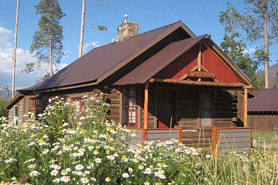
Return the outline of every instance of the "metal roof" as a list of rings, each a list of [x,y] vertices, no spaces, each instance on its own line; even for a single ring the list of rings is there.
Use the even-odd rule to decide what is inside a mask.
[[[278,89],[262,89],[260,90],[254,90],[255,97],[251,98],[248,98],[248,112],[274,112],[278,111]]]
[[[34,89],[35,91],[56,88],[70,86],[78,84],[82,84],[95,81],[102,75],[104,74],[141,49],[160,36],[168,30],[182,23],[181,21],[174,23],[155,29],[151,31],[136,35],[122,42],[114,42],[94,49],[89,52],[69,65],[58,72],[38,86]]]
[[[156,54],[140,65],[132,71],[122,78],[115,83],[113,84],[116,85],[139,84],[145,83],[147,81],[153,76],[160,71],[165,67],[176,59],[191,48],[198,43],[208,35],[201,35],[203,36],[199,36],[192,38],[186,39],[179,41],[174,42],[170,44],[164,48]]]

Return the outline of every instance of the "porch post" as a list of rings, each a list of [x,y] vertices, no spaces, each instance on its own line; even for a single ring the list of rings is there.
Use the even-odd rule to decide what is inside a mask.
[[[201,59],[202,55],[201,50],[202,52],[201,47],[201,41],[198,46],[198,62],[197,60],[198,64],[198,71],[201,71],[201,67],[202,57]],[[198,78],[198,82],[201,82],[201,78]]]
[[[147,118],[148,120],[148,96],[149,86],[149,82],[147,82],[145,83],[145,87],[144,94],[145,92],[144,101],[144,129],[147,129],[148,127]]]
[[[247,127],[248,126],[247,123],[248,125],[247,120],[247,103],[248,91],[247,87],[244,87],[244,104],[243,115],[244,113],[243,117],[244,127]]]

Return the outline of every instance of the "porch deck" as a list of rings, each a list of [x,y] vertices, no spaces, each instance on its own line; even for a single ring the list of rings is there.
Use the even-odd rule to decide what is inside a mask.
[[[182,128],[166,128],[152,129],[150,128],[146,129],[141,128],[137,129],[131,129],[136,131],[135,132],[136,136],[131,139],[130,143],[132,144],[143,143],[146,141],[156,141],[158,140],[163,142],[168,140],[175,139],[179,141],[180,142],[182,142]]]

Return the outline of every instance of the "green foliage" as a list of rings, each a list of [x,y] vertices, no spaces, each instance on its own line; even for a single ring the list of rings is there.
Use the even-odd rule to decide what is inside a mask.
[[[242,27],[243,26],[243,22],[242,21],[244,18],[244,16],[239,13],[232,5],[229,1],[227,4],[228,7],[226,11],[224,12],[221,11],[220,14],[220,20],[219,20],[221,24],[225,27],[225,35],[230,34],[231,37],[234,33],[234,31]]]
[[[8,116],[8,112],[4,109],[5,104],[6,106],[7,101],[3,98],[0,97],[0,117],[4,116],[7,117]]]
[[[220,22],[225,28],[225,33],[223,41],[221,44],[221,47],[228,55],[238,66],[250,79],[254,84],[258,85],[258,80],[256,74],[256,72],[258,68],[261,64],[261,60],[257,59],[257,60],[253,58],[250,54],[246,53],[247,47],[245,43],[241,38],[241,36],[239,32],[243,27],[244,25],[244,21],[245,17],[238,12],[232,5],[229,1],[227,4],[228,6],[227,10],[225,12],[221,12],[220,17]]]
[[[277,32],[278,26],[278,2],[275,0],[245,0],[245,3],[249,5],[246,12],[245,26],[245,30],[247,33],[248,39],[252,42],[257,41],[261,41],[261,39],[264,39],[264,26],[265,18],[266,18],[268,30],[268,39],[272,40],[273,39],[278,39],[277,36],[278,36]],[[265,42],[260,42],[262,46]],[[266,17],[264,17],[264,13],[266,13]],[[270,45],[271,43],[272,42],[267,43]]]
[[[33,37],[33,41],[30,48],[30,53],[35,53],[35,55],[38,59],[36,63],[30,63],[26,64],[26,68],[23,71],[28,73],[33,71],[35,67],[41,67],[42,63],[49,63],[50,55],[50,50],[52,53],[53,63],[59,63],[61,59],[64,54],[62,50],[63,50],[62,39],[63,41],[63,26],[60,25],[60,19],[65,16],[61,9],[59,5],[58,0],[41,0],[38,5],[35,5],[36,10],[36,14],[42,15],[39,21],[39,29],[34,33]],[[49,46],[51,41],[51,47]]]

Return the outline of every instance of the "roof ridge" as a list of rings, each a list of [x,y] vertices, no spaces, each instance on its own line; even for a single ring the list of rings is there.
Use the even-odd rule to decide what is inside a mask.
[[[171,23],[167,25],[162,26],[158,28],[157,28],[147,31],[144,32],[133,36],[124,41],[121,42],[117,41],[108,43],[94,48],[91,50],[95,50],[109,45],[117,43],[121,43],[126,41],[132,38],[134,38],[138,36],[146,34],[151,32],[156,31],[160,29],[162,29],[166,27],[169,27],[178,23],[182,22],[180,19],[179,21],[172,23]],[[88,53],[89,53],[88,51],[85,55]]]

